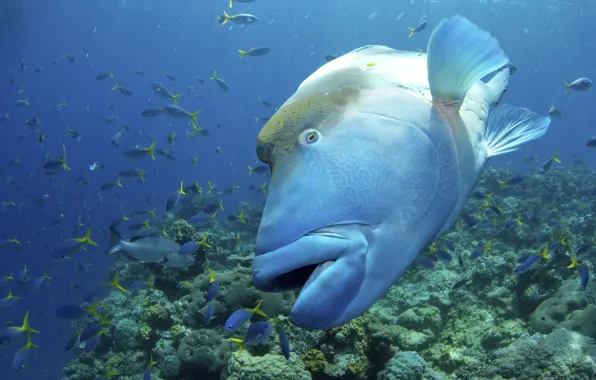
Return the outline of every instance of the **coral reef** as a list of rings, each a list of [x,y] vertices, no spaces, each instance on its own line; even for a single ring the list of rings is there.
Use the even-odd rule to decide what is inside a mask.
[[[202,245],[196,253],[198,262],[187,270],[163,271],[151,266],[122,259],[116,260],[108,277],[117,273],[123,284],[141,280],[149,285],[130,292],[112,291],[101,303],[101,311],[108,314],[111,324],[106,325],[97,350],[87,354],[79,346],[76,357],[64,368],[65,380],[91,380],[105,375],[108,369],[120,373],[122,379],[138,379],[151,357],[155,362],[153,377],[167,380],[200,379],[212,380],[289,379],[475,379],[596,379],[596,286],[591,279],[583,287],[578,266],[591,271],[596,263],[592,252],[596,234],[592,217],[596,209],[590,183],[584,179],[592,173],[588,168],[578,165],[566,170],[554,167],[548,172],[527,174],[519,185],[502,187],[498,181],[514,175],[505,170],[487,169],[456,226],[421,254],[432,264],[413,266],[388,293],[363,315],[342,326],[325,331],[307,331],[292,325],[287,317],[298,292],[264,293],[253,288],[250,265],[261,207],[243,203],[232,215],[243,215],[247,223],[240,223],[236,216],[226,224],[207,223],[198,228],[179,218],[213,203],[211,195],[194,201],[163,218],[166,233],[180,243],[205,239],[211,248]],[[254,307],[260,300],[267,317],[252,315],[251,322],[266,320],[285,331],[291,346],[291,358],[283,358],[276,332],[263,344],[245,346],[242,353],[227,339],[244,337],[249,323],[233,331],[224,329],[225,320],[237,309]],[[219,285],[211,320],[204,321],[208,308],[206,293],[213,280],[205,267],[207,262]],[[520,269],[527,255],[539,255],[533,265]],[[89,321],[73,323],[75,329],[85,328]]]

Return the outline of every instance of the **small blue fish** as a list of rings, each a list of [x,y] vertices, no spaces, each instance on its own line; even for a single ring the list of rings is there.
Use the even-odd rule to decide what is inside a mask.
[[[90,290],[92,291],[88,291],[84,294],[83,299],[84,302],[92,302],[98,299],[99,299],[99,292],[94,290]]]
[[[16,277],[17,283],[23,288],[27,286],[27,284],[31,282],[31,278],[28,274],[28,270],[26,266],[26,264],[24,268],[24,269],[18,272],[18,273]]]
[[[479,223],[478,219],[475,218],[469,214],[465,213],[462,213],[461,216],[463,221],[467,226],[468,227],[472,227]]]
[[[168,198],[166,206],[166,211],[169,211],[176,207],[178,203],[181,198],[181,196],[186,195],[186,193],[183,186],[183,181],[181,181],[180,188],[176,191]]]
[[[544,163],[540,169],[540,172],[544,174],[545,173],[549,171],[551,169],[554,162],[561,163],[560,158],[559,160],[557,152],[555,152],[552,158],[551,158],[544,162]]]
[[[443,244],[448,251],[453,251],[455,250],[455,246],[454,242],[449,239],[444,239],[442,240]]]
[[[218,280],[214,280],[216,281],[212,282],[207,292],[206,293],[205,298],[206,302],[209,302],[214,299],[218,292],[219,288],[219,282]]]
[[[85,342],[89,340],[95,336],[96,335],[100,333],[101,329],[101,325],[99,322],[95,322],[90,324],[81,332],[80,336],[80,340],[81,342]]]
[[[266,321],[258,321],[250,325],[248,329],[244,340],[244,344],[250,345],[254,345],[266,343],[268,340],[272,331],[272,324]]]
[[[426,255],[421,255],[416,259],[416,263],[422,267],[424,268],[431,269],[434,267],[434,263],[432,259]]]
[[[517,263],[522,263],[526,261],[529,256],[530,258],[531,254],[526,254],[524,255],[523,255],[519,257],[518,256]]]
[[[195,253],[198,249],[199,248],[199,244],[193,241],[189,241],[182,245],[179,252],[182,255],[191,255]]]
[[[288,339],[284,329],[282,327],[278,327],[277,329],[278,331],[280,348],[286,360],[289,360],[290,356],[290,348]]]
[[[475,199],[482,200],[487,198],[487,195],[477,190],[476,191],[475,190],[471,196]]]
[[[70,351],[79,341],[79,332],[75,332],[68,338],[65,345],[65,349],[66,351]]]
[[[17,343],[18,339],[20,338],[21,332],[21,331],[15,329],[9,328],[4,328],[0,329],[0,348],[4,348],[12,346]]]
[[[143,380],[151,380],[152,378],[152,370],[150,366],[148,366],[145,371],[143,376]]]
[[[29,358],[30,353],[30,349],[24,347],[18,350],[13,358],[13,363],[12,361],[13,369],[13,374],[15,375],[19,375],[23,372],[22,371],[26,365]]]
[[[210,322],[213,317],[214,307],[214,302],[216,301],[210,301],[208,305],[205,313],[204,320],[204,325],[206,325]]]
[[[251,318],[253,314],[257,314],[266,317],[268,316],[260,310],[263,301],[261,299],[256,307],[252,309],[248,308],[245,308],[237,310],[226,320],[224,327],[227,330],[233,330],[240,327],[245,323]]]
[[[587,286],[589,279],[589,271],[586,265],[582,265],[578,267],[578,271],[581,282],[581,285],[584,290]]]
[[[88,266],[83,263],[81,263],[77,261],[76,260],[74,264],[75,266],[75,273],[78,272],[87,273]]]
[[[486,252],[492,250],[492,247],[490,246],[490,242],[487,242],[479,241],[471,255],[472,260],[473,259],[477,258]]]
[[[43,277],[38,277],[33,283],[33,288],[35,292],[38,292],[44,284],[46,279],[42,276]]]
[[[517,185],[524,181],[524,176],[520,174],[513,176],[508,179],[504,181],[498,181],[500,185],[500,189],[502,189],[507,185]]]
[[[87,353],[94,351],[99,345],[101,341],[101,331],[100,333],[94,336],[89,340],[86,343],[84,349]]]
[[[498,206],[489,206],[489,210],[490,210],[497,215],[501,215],[501,211]]]
[[[211,216],[207,214],[203,213],[199,213],[195,215],[189,220],[190,225],[191,224],[198,224],[198,225],[206,223],[210,221],[211,220]]]
[[[488,220],[477,225],[477,228],[480,230],[485,231],[489,231],[493,230],[494,226],[494,225],[493,221]]]
[[[555,210],[551,210],[546,209],[537,211],[533,214],[533,218],[541,219],[540,218],[544,219],[548,219],[555,215],[556,211]]]
[[[78,305],[64,305],[55,311],[55,316],[61,319],[74,320],[81,319],[89,315],[84,308]]]
[[[534,254],[530,254],[532,255],[527,256],[526,260],[521,264],[515,267],[514,271],[516,274],[520,274],[525,272],[538,260],[539,256]]]
[[[504,230],[509,231],[515,229],[517,225],[516,220],[510,218],[506,220],[506,221],[503,228]]]
[[[451,261],[452,260],[452,256],[446,251],[444,250],[440,250],[434,253],[439,260],[447,261]]]
[[[577,248],[576,252],[575,253],[576,256],[579,256],[586,253],[590,251],[593,245],[594,244],[584,244]]]
[[[177,192],[174,192],[168,199],[166,205],[166,211],[169,211],[176,207],[181,197],[181,193]]]
[[[246,334],[244,339],[240,339],[230,338],[229,340],[233,342],[238,344],[240,348],[238,353],[242,353],[243,347],[245,345],[254,345],[263,344],[267,342],[269,338],[272,331],[272,326],[270,322],[264,321],[260,321],[251,324],[247,330]]]
[[[128,288],[131,290],[141,290],[147,287],[148,286],[146,282],[144,281],[142,281],[138,280],[140,281],[135,281],[129,284]]]

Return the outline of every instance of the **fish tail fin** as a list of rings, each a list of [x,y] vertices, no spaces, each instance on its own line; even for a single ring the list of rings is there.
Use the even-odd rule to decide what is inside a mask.
[[[410,31],[408,38],[410,38],[414,35],[415,31],[415,29],[411,27],[408,27],[408,28]]]
[[[183,97],[183,95],[182,94],[178,94],[174,95],[170,94],[171,97],[175,105],[179,104],[178,103],[177,99]]]
[[[238,49],[238,51],[240,54],[240,59],[243,59],[244,57],[247,53],[248,52]]]
[[[149,154],[153,160],[155,160],[154,149],[156,144],[156,140],[154,141],[153,141],[149,148],[146,148],[147,153],[149,153]]]
[[[570,84],[566,81],[564,81],[565,87],[565,96],[568,92],[568,88],[569,90]]]
[[[216,70],[214,69],[213,76],[209,78],[211,79],[214,80],[217,80],[218,79],[216,74]]]
[[[232,8],[233,4],[233,0],[229,0],[229,8]]]
[[[249,174],[249,176],[252,175],[254,169],[250,166],[248,166]]]
[[[197,110],[197,111],[191,114],[190,115],[195,124],[199,125],[197,118],[195,117],[203,111],[201,108],[201,110]]]
[[[29,311],[26,311],[23,321],[22,326],[18,329],[22,332],[27,332],[28,334],[33,333],[38,333],[40,332],[32,328],[29,324]]]
[[[485,136],[487,141],[487,153],[489,158],[517,150],[522,145],[543,136],[548,130],[551,121],[549,117],[541,116],[524,107],[520,107],[504,104],[495,107],[489,112],[488,123]]]
[[[113,85],[112,90],[117,90],[118,88],[119,87],[117,82],[115,82],[114,87]]]
[[[91,231],[92,231],[91,227],[89,227],[86,232],[85,237],[84,235],[83,240],[84,242],[93,246],[98,246],[98,244],[94,241],[91,238]]]
[[[109,229],[110,235],[110,242],[106,255],[111,255],[119,251],[120,249],[120,243],[122,239],[119,233],[113,225],[110,225]]]
[[[223,14],[224,12],[224,19],[222,23],[222,25],[225,25],[231,18],[224,9]]]
[[[509,60],[499,45],[498,41],[487,32],[481,29],[467,19],[460,16],[456,16],[448,20],[444,20],[435,28],[428,42],[427,51],[428,78],[433,101],[439,106],[448,106],[453,112],[458,110],[468,91],[476,82],[485,76],[505,66]]]
[[[510,74],[510,69],[507,67],[505,67],[494,75],[492,79],[486,83],[487,86],[490,90],[487,101],[490,105],[494,105],[498,104],[505,93],[507,89],[508,81]]]
[[[235,338],[229,338],[228,340],[237,344],[238,344],[239,348],[239,356],[242,353],[244,344],[244,340]]]
[[[260,308],[263,302],[263,300],[260,300],[256,307],[250,310],[252,313],[260,315],[264,317],[268,317],[267,316]]]
[[[500,184],[500,190],[502,190],[507,183],[506,181],[500,181],[499,179],[498,183]]]
[[[558,150],[556,150],[553,155],[552,159],[553,161],[558,163],[562,163],[559,158],[558,155]]]

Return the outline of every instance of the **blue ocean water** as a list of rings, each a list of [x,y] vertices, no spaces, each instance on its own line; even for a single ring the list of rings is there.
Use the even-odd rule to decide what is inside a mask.
[[[495,160],[491,165],[508,166],[517,171],[536,170],[537,164],[523,159],[537,154],[541,163],[557,150],[562,161],[580,160],[593,165],[596,161],[585,143],[593,134],[593,92],[565,92],[564,82],[594,75],[595,1],[411,1],[407,3],[388,1],[278,1],[262,0],[234,5],[233,11],[255,14],[260,22],[252,26],[220,25],[215,18],[227,7],[227,0],[199,1],[89,1],[56,0],[52,1],[15,0],[14,9],[7,10],[0,32],[0,114],[8,114],[0,132],[0,201],[16,203],[4,206],[0,218],[0,239],[17,238],[21,245],[0,251],[0,277],[21,271],[25,265],[33,281],[47,270],[53,281],[35,293],[30,284],[22,289],[13,284],[12,291],[21,298],[0,315],[1,322],[12,321],[19,326],[26,311],[30,310],[30,324],[41,333],[34,336],[35,349],[21,377],[28,379],[60,378],[62,366],[72,358],[62,347],[72,330],[68,322],[56,320],[53,313],[61,304],[80,303],[86,291],[100,288],[112,259],[105,256],[108,241],[99,233],[124,211],[155,208],[165,212],[165,201],[183,180],[186,185],[198,180],[203,187],[209,181],[221,189],[238,184],[241,190],[223,200],[230,211],[241,201],[262,202],[265,196],[248,189],[247,185],[261,186],[262,177],[248,176],[247,165],[254,165],[256,137],[262,124],[255,124],[254,117],[271,116],[305,78],[324,63],[325,54],[341,54],[366,44],[381,44],[404,50],[425,49],[430,31],[442,18],[461,13],[495,36],[519,71],[511,78],[506,100],[546,115],[553,104],[563,113],[563,120],[555,120],[546,136],[515,153]],[[212,136],[187,139],[186,132],[192,130],[186,120],[141,117],[142,110],[168,104],[148,87],[151,80],[161,81],[174,93],[184,93],[180,104],[190,111],[204,110],[198,117],[200,125],[209,128]],[[66,238],[83,235],[88,226],[100,246],[78,254],[76,260],[93,264],[85,274],[76,272],[72,261],[55,264],[50,259],[51,249]],[[176,131],[175,162],[162,156],[129,161],[122,155],[123,150],[157,141],[157,147],[169,148],[167,136]],[[124,187],[100,192],[100,185],[116,180],[118,169],[146,169],[147,182],[125,181]],[[43,162],[47,154],[61,155],[64,144],[71,170],[49,178],[44,173]],[[0,350],[0,379],[12,378],[12,357],[22,344]],[[96,81],[95,76],[112,70],[118,83],[132,90],[131,97],[112,90],[113,80]],[[266,56],[240,59],[237,50],[266,45],[272,52]],[[39,118],[45,138],[43,148],[25,121],[33,117]],[[222,92],[210,78],[214,71],[230,85],[230,92]],[[408,26],[414,26],[427,19],[428,29],[408,39]],[[109,139],[125,125],[130,127],[115,148]],[[66,135],[67,125],[81,134],[78,142]],[[258,95],[274,105],[270,109],[257,102]],[[91,172],[87,167],[94,162],[106,167]],[[48,197],[40,208],[34,202],[45,193]],[[15,107],[14,101],[27,99],[29,106]],[[108,124],[103,119],[118,115],[118,121]],[[68,105],[56,114],[55,109],[64,100]],[[79,177],[91,179],[87,186],[81,186]],[[165,77],[165,70],[176,78],[175,82]],[[189,160],[198,157],[196,168]],[[133,67],[142,70],[143,76],[134,72]],[[0,289],[3,298],[8,287]]]

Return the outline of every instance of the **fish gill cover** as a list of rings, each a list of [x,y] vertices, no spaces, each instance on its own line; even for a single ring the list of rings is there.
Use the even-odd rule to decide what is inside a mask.
[[[596,378],[596,287],[591,276],[594,270],[596,193],[592,94],[594,15],[592,4],[573,2],[466,1],[356,2],[234,0],[170,2],[121,0],[114,2],[46,1],[14,0],[0,4],[1,96],[0,103],[0,323],[0,378],[93,380],[98,379],[539,379]],[[275,293],[261,292],[253,285],[251,268],[270,178],[269,165],[279,172],[301,170],[299,134],[312,128],[323,137],[344,117],[346,89],[292,98],[299,85],[318,68],[361,46],[379,44],[425,56],[429,36],[441,21],[460,13],[497,39],[509,58],[510,86],[503,102],[526,106],[553,119],[548,135],[514,153],[490,161],[455,225],[422,250],[409,270],[367,312],[337,327],[323,330],[300,329],[289,318],[300,288]],[[325,271],[333,260],[295,274],[305,276]],[[329,209],[311,210],[324,215]]]

